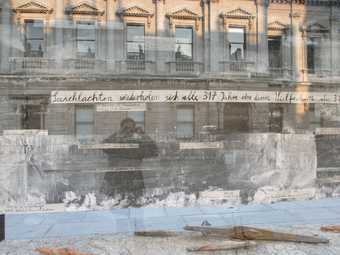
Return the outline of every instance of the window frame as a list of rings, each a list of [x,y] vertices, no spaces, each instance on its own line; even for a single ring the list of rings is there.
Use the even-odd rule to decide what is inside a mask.
[[[176,62],[187,61],[193,62],[194,60],[194,30],[192,26],[186,26],[176,25],[175,28],[174,32],[175,44],[175,60]],[[177,39],[176,34],[177,29],[190,29],[191,31],[191,43],[177,43]],[[177,58],[177,45],[180,45],[178,44],[183,45],[190,45],[191,47],[191,59],[189,59]]]
[[[45,42],[46,44],[45,35],[45,24],[44,19],[34,18],[26,18],[23,20],[24,28],[24,56],[27,57],[38,57],[42,58],[46,52],[46,47]],[[28,38],[28,30],[27,26],[29,23],[33,23],[33,27],[35,22],[38,22],[42,24],[42,37],[40,38]],[[39,54],[40,52],[38,51],[32,51],[28,52],[27,49],[28,41],[42,41],[41,55]],[[38,53],[38,54],[31,54],[33,53]]]
[[[191,106],[184,105],[180,106],[177,106],[176,109],[176,139],[187,140],[193,139],[195,136],[195,106],[193,105]],[[192,124],[192,136],[188,137],[184,136],[179,136],[178,130],[179,130],[178,126],[180,125],[178,124]],[[192,112],[192,121],[178,121],[178,114],[179,110],[191,110]]]
[[[97,57],[97,53],[98,47],[97,42],[98,38],[97,37],[97,33],[96,22],[93,20],[76,20],[75,23],[76,30],[75,33],[76,52],[76,56],[79,58],[87,58],[94,59]],[[90,25],[90,23],[93,27],[94,32],[94,39],[80,39],[78,38],[79,32],[78,24],[86,24]],[[94,44],[95,50],[94,48],[93,56],[89,56],[85,54],[83,56],[79,50],[79,46],[78,42],[93,42]]]
[[[306,39],[306,67],[309,75],[310,74],[317,74],[318,70],[321,70],[322,68],[322,58],[321,60],[322,52],[322,37],[318,35],[308,35]],[[313,68],[310,68],[309,63],[309,49],[310,45],[311,45],[313,45]],[[316,39],[318,46],[317,48],[314,46],[315,41]],[[317,59],[316,56],[316,51],[319,51],[318,54],[319,55]],[[310,44],[310,42],[314,42],[312,44]]]
[[[74,132],[75,136],[89,136],[94,135],[95,131],[96,121],[95,120],[95,107],[92,105],[86,105],[88,104],[83,105],[77,104],[74,108]],[[77,110],[80,109],[86,109],[84,108],[91,109],[92,113],[93,121],[78,121],[77,116]],[[81,125],[88,125],[91,124],[92,126],[92,133],[90,134],[80,134],[76,131],[78,131],[78,126]]]
[[[284,55],[283,48],[283,37],[282,35],[278,35],[272,36],[274,35],[268,35],[268,63],[270,68],[277,68],[282,69],[284,64],[284,58],[283,60]],[[275,67],[272,66],[270,62],[270,52],[269,41],[272,40],[277,40],[275,39],[279,39],[280,43],[280,50],[279,48],[280,53],[280,57],[279,62],[280,60],[279,66]]]
[[[231,50],[231,46],[232,44],[236,44],[243,45],[242,49],[243,51],[243,55],[241,59],[237,59],[234,61],[243,61],[247,59],[247,53],[246,55],[247,49],[247,31],[246,27],[238,25],[232,25],[232,24],[228,26],[228,48],[229,56],[228,56],[230,60],[234,60],[232,59]],[[230,33],[230,29],[235,29],[233,28],[238,29],[242,29],[243,31],[243,43],[234,43],[230,41],[230,37],[229,36],[231,32]]]
[[[144,23],[137,23],[129,22],[124,26],[126,27],[125,31],[125,49],[126,59],[129,60],[133,61],[134,60],[141,61],[145,61],[146,59],[146,43],[145,39],[146,33],[146,27]],[[143,27],[144,33],[144,38],[143,43],[144,47],[143,51],[144,57],[142,58],[129,58],[128,45],[128,44],[132,42],[133,43],[137,41],[129,41],[128,38],[128,30],[129,26],[139,27]]]

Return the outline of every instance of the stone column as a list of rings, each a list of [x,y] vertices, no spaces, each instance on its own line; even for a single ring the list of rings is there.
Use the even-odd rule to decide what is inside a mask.
[[[331,70],[333,75],[337,75],[338,70],[340,70],[340,55],[339,57],[340,51],[339,44],[340,38],[338,32],[338,30],[340,26],[340,18],[338,12],[337,14],[333,14],[333,17],[331,17],[332,26],[330,31],[331,35],[330,48],[331,46]]]
[[[62,59],[64,54],[62,54],[64,50],[64,33],[65,19],[64,15],[65,11],[64,0],[55,0],[55,43],[54,47],[55,49],[55,58],[59,67],[61,67],[62,63]]]
[[[166,31],[168,28],[164,19],[166,19],[166,14],[164,9],[164,5],[165,5],[164,1],[156,0],[154,0],[156,5],[155,17],[156,23],[156,35],[158,39],[157,39],[155,44],[156,48],[155,50],[156,52],[155,57],[156,55],[156,74],[162,73],[166,73],[168,71],[166,63],[170,60],[169,55],[169,46],[172,42],[172,38],[169,39],[171,40],[167,40],[168,45],[164,45],[165,40],[164,40],[167,35]],[[175,48],[174,46],[173,49]]]
[[[107,66],[109,70],[114,70],[115,62],[114,63],[115,59],[114,53],[115,49],[115,37],[114,39],[115,33],[114,34],[116,28],[117,30],[116,19],[116,13],[115,15],[116,7],[116,2],[108,0],[106,0],[105,3],[106,9],[106,13],[103,15],[106,15],[106,44],[105,42],[106,48],[106,53]]]
[[[269,1],[267,0],[256,0],[257,10],[257,34],[258,38],[257,42],[258,44],[257,59],[257,71],[261,73],[265,73],[268,72],[268,38],[267,34],[268,30],[268,11]]]
[[[291,14],[292,22],[292,35],[293,37],[291,38],[292,42],[293,51],[292,62],[293,64],[292,69],[293,77],[299,82],[305,81],[304,72],[305,74],[305,61],[304,46],[305,48],[304,42],[305,37],[304,39],[305,32],[304,34],[300,25],[301,19],[301,15],[298,13],[293,13]]]
[[[11,44],[11,9],[10,0],[3,0],[2,3],[1,17],[0,36],[0,47],[1,51],[0,68],[1,72],[6,73],[10,71],[9,64],[9,60],[11,48],[10,46]]]

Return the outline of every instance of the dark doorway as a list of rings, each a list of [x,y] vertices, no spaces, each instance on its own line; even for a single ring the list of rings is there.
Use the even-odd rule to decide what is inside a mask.
[[[246,103],[226,103],[224,107],[224,130],[226,133],[245,132],[249,132],[249,120],[250,104]]]
[[[277,68],[282,68],[282,42],[281,37],[270,37],[272,38],[268,38],[269,64],[270,68],[279,69]]]
[[[44,129],[44,121],[43,106],[41,105],[27,105],[25,104],[21,106],[21,128],[24,129]]]

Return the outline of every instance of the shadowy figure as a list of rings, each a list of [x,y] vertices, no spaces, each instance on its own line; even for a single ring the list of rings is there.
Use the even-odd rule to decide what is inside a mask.
[[[126,199],[129,201],[129,205],[135,206],[138,198],[143,195],[145,186],[144,185],[143,172],[141,168],[142,159],[158,156],[158,150],[154,141],[147,135],[146,135],[141,127],[136,127],[136,122],[128,117],[121,122],[120,129],[117,133],[115,133],[103,141],[105,143],[137,144],[139,148],[107,149],[103,151],[108,155],[110,166],[114,168],[113,171],[105,174],[103,192],[109,196],[121,195],[122,199]]]

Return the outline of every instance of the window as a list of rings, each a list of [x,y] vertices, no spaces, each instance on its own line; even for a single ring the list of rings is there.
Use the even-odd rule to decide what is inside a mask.
[[[320,107],[318,107],[314,104],[309,104],[304,107],[307,108],[309,112],[309,117],[310,125],[317,127],[323,127],[323,118],[320,109]]]
[[[24,129],[44,129],[44,113],[43,106],[41,105],[37,105],[25,104],[21,106],[21,128]]]
[[[144,25],[128,25],[127,28],[127,59],[132,60],[144,60],[145,58],[145,30]]]
[[[189,61],[193,60],[193,30],[192,28],[188,28],[176,27],[175,36],[176,43],[175,48],[175,53],[176,61],[182,61],[189,60]]]
[[[145,112],[128,112],[127,116],[135,121],[136,125],[136,127],[139,127],[143,129],[144,132],[145,128]]]
[[[227,133],[231,133],[250,132],[250,111],[252,107],[250,103],[225,103],[224,106],[223,122],[224,128],[224,132]]]
[[[283,128],[283,109],[280,105],[274,104],[269,104],[269,132],[281,133]]]
[[[96,33],[95,24],[92,22],[78,22],[77,25],[77,39],[76,37],[77,43],[77,53],[78,57],[95,58],[96,52]]]
[[[282,54],[281,45],[282,45],[281,41],[281,37],[273,37],[268,39],[268,43],[269,59],[269,65],[270,67],[275,69],[280,68],[282,68]]]
[[[39,20],[25,20],[25,57],[43,57],[44,47],[44,26],[43,21]]]
[[[176,134],[177,138],[192,138],[194,135],[194,109],[192,108],[180,108],[178,109],[177,110],[177,117]]]
[[[244,28],[234,27],[229,27],[228,37],[229,43],[229,47],[230,59],[235,61],[239,60],[243,60],[245,57],[245,30]]]
[[[92,135],[94,132],[94,111],[93,107],[89,106],[77,106],[76,108],[75,131],[76,135],[84,136],[85,135]]]
[[[320,68],[321,61],[320,56],[321,58],[320,45],[320,38],[314,37],[316,38],[309,38],[307,44],[307,64],[308,72],[311,73],[315,73],[316,69],[319,68]]]

